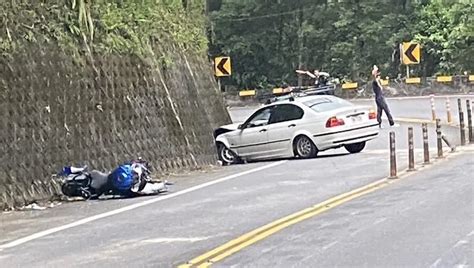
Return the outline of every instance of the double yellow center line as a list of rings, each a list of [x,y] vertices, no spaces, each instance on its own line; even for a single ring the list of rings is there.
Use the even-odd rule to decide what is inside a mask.
[[[383,179],[334,197],[325,201],[287,216],[247,233],[235,239],[230,241],[225,244],[197,257],[186,263],[178,266],[179,268],[200,267],[208,267],[217,262],[279,231],[300,222],[324,212],[351,200],[382,188],[394,182],[396,180]]]

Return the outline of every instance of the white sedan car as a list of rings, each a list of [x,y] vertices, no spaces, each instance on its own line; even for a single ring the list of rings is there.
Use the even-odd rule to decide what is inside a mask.
[[[375,138],[379,132],[379,125],[376,119],[376,112],[369,107],[356,105],[337,97],[325,95],[317,95],[292,98],[267,105],[257,110],[243,124],[233,124],[220,127],[213,132],[218,152],[219,159],[225,164],[233,164],[242,161],[293,157],[308,158],[315,157],[321,151],[344,146],[349,153],[357,153],[363,150],[367,141]]]

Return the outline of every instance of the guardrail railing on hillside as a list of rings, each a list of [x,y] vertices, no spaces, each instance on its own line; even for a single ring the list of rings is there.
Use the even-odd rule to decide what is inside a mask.
[[[392,94],[388,93],[387,95],[422,95],[426,93],[433,93],[438,90],[442,90],[446,91],[446,88],[452,88],[452,91],[459,93],[458,91],[468,89],[474,91],[474,75],[440,75],[435,77],[414,77],[406,78],[382,79],[382,85],[395,92]],[[257,90],[253,89],[242,90],[237,93],[243,99],[256,98],[260,101],[270,98],[283,95],[300,90],[318,90],[321,94],[334,92],[338,95],[345,97],[366,97],[372,95],[371,85],[371,81],[358,81],[335,84],[322,88],[317,88],[313,86],[293,87],[278,87],[270,89],[261,89]]]

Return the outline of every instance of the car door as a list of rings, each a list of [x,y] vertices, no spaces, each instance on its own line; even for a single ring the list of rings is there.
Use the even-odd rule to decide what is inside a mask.
[[[267,130],[268,134],[268,147],[269,153],[272,157],[281,156],[288,156],[292,153],[291,150],[291,140],[294,134],[301,126],[300,121],[304,114],[303,109],[293,104],[279,104],[273,109],[272,113]]]
[[[243,124],[239,131],[237,131],[235,136],[230,139],[231,147],[241,158],[250,159],[254,159],[263,158],[268,151],[267,142],[268,140],[267,129],[273,107],[274,106],[263,108],[257,111]]]

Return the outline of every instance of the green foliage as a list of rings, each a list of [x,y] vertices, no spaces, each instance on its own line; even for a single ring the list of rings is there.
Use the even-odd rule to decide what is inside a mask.
[[[376,64],[381,67],[384,75],[395,77],[406,72],[404,66],[400,66],[398,46],[403,41],[419,40],[422,45],[423,56],[420,66],[412,66],[413,71],[420,75],[431,75],[437,72],[452,72],[464,70],[474,70],[473,65],[473,4],[472,0],[320,0],[257,0],[253,1],[233,0],[221,0],[219,9],[211,13],[212,32],[210,40],[210,55],[230,55],[233,59],[233,70],[232,83],[242,88],[247,88],[280,84],[284,81],[296,84],[295,70],[300,66],[305,69],[321,69],[339,77],[355,80],[364,80],[369,77],[372,66]]]
[[[202,52],[207,49],[207,40],[204,34],[204,25],[205,21],[201,11],[189,13],[184,12],[181,5],[181,1],[162,1],[161,5],[163,5],[168,8],[159,7],[156,1],[137,1],[119,4],[117,3],[108,3],[100,9],[95,9],[98,11],[97,18],[98,16],[97,26],[104,34],[100,43],[103,49],[122,52],[147,50],[160,44],[173,42],[178,44],[182,49],[186,50],[190,49]]]
[[[140,55],[161,46],[168,44],[181,50],[202,53],[207,50],[207,39],[204,32],[206,20],[204,13],[204,1],[191,1],[184,9],[182,0],[143,0],[139,1],[127,0],[6,0],[0,2],[0,6],[2,14],[0,22],[0,53],[7,55],[16,51],[26,44],[31,43],[54,43],[65,49],[79,51],[83,49],[104,53],[131,53]]]
[[[449,73],[460,72],[467,70],[474,71],[474,15],[474,3],[467,1],[452,2],[447,6],[446,1],[434,0],[429,4],[421,8],[420,16],[420,22],[417,26],[417,33],[416,38],[424,45],[425,55],[429,62],[434,63],[429,68],[429,72]]]

